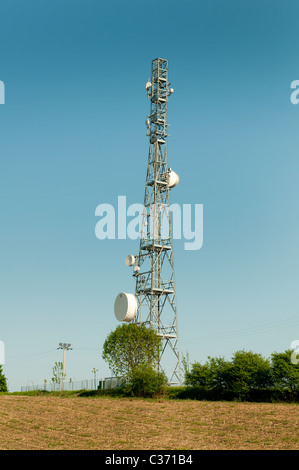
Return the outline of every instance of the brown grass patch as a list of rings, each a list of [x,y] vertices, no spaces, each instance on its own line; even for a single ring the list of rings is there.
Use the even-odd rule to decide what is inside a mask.
[[[0,399],[0,450],[64,449],[69,450],[91,449],[116,450],[172,450],[269,449],[298,450],[298,404],[266,404],[167,400],[153,401],[134,399],[89,398],[75,397],[70,398],[34,396],[18,396],[2,395]]]

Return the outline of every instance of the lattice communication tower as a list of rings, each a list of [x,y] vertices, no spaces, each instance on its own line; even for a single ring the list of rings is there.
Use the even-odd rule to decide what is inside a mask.
[[[141,226],[139,253],[135,256],[129,254],[126,258],[126,264],[133,267],[133,275],[136,280],[135,294],[119,293],[115,301],[114,310],[118,321],[132,321],[153,328],[162,339],[162,348],[158,367],[165,370],[170,384],[181,384],[181,375],[174,269],[171,214],[170,205],[170,191],[179,183],[179,176],[168,166],[167,155],[167,141],[168,133],[167,112],[168,98],[174,91],[168,80],[168,60],[160,58],[152,61],[151,79],[146,83],[147,94],[150,101],[150,113],[147,117],[146,122],[149,141],[149,151],[143,210]],[[168,374],[163,362],[164,358],[170,366],[170,370]]]

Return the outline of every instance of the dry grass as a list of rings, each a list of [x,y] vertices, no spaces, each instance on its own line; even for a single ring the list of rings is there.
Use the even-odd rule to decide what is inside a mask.
[[[0,450],[64,449],[69,450],[92,449],[115,450],[186,450],[209,449],[213,450],[228,449],[283,449],[298,450],[298,404],[265,404],[193,401],[172,401],[168,400],[152,401],[134,399],[90,398],[74,397],[70,398],[56,397],[2,395],[0,399]]]

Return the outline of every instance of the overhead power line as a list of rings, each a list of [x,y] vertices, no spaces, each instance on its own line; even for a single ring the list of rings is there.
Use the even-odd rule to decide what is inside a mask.
[[[246,328],[228,331],[223,333],[216,334],[190,338],[183,338],[181,342],[189,342],[187,343],[196,342],[205,343],[223,340],[241,336],[255,335],[261,333],[267,332],[279,329],[283,329],[288,328],[295,326],[299,323],[299,317],[292,317],[292,318],[270,322]]]

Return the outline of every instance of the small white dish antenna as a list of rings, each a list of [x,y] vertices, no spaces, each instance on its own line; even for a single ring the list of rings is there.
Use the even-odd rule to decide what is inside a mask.
[[[128,255],[125,260],[126,265],[129,266],[133,266],[133,265],[135,262],[135,257],[132,255]]]
[[[152,83],[149,81],[147,82],[145,87],[147,91],[152,87]]]

